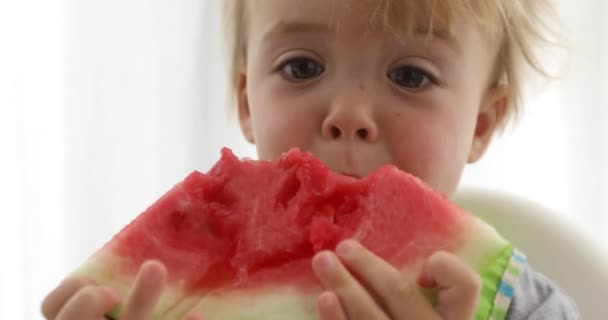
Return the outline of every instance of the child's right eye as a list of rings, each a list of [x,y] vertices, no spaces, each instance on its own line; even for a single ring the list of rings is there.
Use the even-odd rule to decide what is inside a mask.
[[[297,58],[291,59],[282,64],[279,69],[283,77],[284,77],[288,80],[293,81],[305,80],[317,77],[322,74],[325,70],[324,66],[314,60],[309,58],[302,58]]]

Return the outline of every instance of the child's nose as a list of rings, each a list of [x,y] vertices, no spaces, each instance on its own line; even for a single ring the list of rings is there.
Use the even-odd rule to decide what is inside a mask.
[[[358,140],[368,142],[372,142],[376,140],[378,136],[377,126],[369,108],[364,108],[355,104],[338,106],[331,109],[322,123],[322,135],[324,139],[331,140],[345,139],[348,140]]]

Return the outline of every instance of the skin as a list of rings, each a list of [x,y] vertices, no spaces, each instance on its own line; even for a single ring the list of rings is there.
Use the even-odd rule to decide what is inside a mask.
[[[380,165],[392,164],[419,177],[437,191],[450,197],[455,191],[465,165],[477,161],[485,151],[497,126],[505,115],[507,104],[506,88],[491,85],[491,78],[497,51],[475,26],[463,22],[457,24],[453,35],[389,34],[367,24],[374,9],[373,2],[334,0],[330,10],[326,0],[248,0],[247,15],[249,19],[246,62],[238,84],[238,111],[241,128],[246,139],[256,145],[259,159],[274,159],[294,146],[312,152],[335,171],[354,176],[365,176]],[[313,270],[326,289],[318,298],[318,309],[321,320],[396,319],[470,319],[474,313],[480,292],[480,279],[472,269],[450,253],[438,252],[428,258],[418,279],[405,278],[399,271],[352,240],[345,240],[333,251],[320,252],[313,259]],[[81,279],[65,279],[43,302],[42,311],[47,319],[100,319],[122,299],[112,290]],[[148,262],[141,267],[132,295],[125,300],[126,315],[122,319],[149,319],[163,287],[166,271],[160,262]],[[437,305],[433,308],[420,293],[419,287],[432,287],[438,289]],[[189,319],[196,319],[201,315],[191,315]]]

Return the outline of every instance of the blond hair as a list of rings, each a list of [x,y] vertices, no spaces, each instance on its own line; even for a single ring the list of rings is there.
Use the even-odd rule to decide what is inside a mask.
[[[539,57],[546,45],[556,45],[559,38],[558,16],[551,0],[377,0],[378,6],[371,18],[370,25],[380,25],[390,32],[414,32],[427,31],[430,35],[436,30],[452,32],[456,21],[472,21],[478,25],[495,44],[499,48],[491,85],[504,85],[507,89],[509,100],[507,112],[501,127],[507,124],[511,118],[516,118],[520,112],[525,80],[531,71],[547,79],[551,78],[550,73]],[[237,94],[239,75],[246,68],[247,42],[247,16],[245,3],[249,0],[224,0],[224,28],[229,61],[229,85],[232,105]]]

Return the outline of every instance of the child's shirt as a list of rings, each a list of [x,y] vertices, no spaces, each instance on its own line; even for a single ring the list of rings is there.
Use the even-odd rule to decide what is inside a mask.
[[[575,303],[571,298],[549,279],[540,273],[534,271],[529,265],[525,264],[522,269],[519,280],[514,287],[514,295],[509,306],[506,319],[511,320],[517,320],[521,319],[531,320],[552,319],[550,320],[573,319],[581,319],[580,315]]]
[[[540,273],[534,271],[528,264],[525,255],[516,248],[509,244],[493,261],[481,274],[483,286],[479,304],[474,319],[507,320],[541,319],[562,320],[581,319],[577,306],[570,297],[549,279]]]

